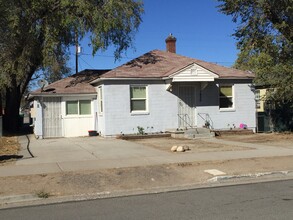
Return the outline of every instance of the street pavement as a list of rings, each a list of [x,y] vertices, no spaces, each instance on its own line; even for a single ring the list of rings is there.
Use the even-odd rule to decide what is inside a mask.
[[[217,138],[201,139],[210,142],[244,147],[249,149],[234,151],[202,152],[194,152],[178,153],[166,152],[139,144],[119,139],[95,137],[64,138],[52,139],[36,139],[31,135],[28,140],[26,136],[20,136],[19,141],[22,147],[22,153],[24,153],[24,157],[13,165],[3,166],[0,167],[0,177],[39,174],[73,171],[96,170],[100,169],[115,168],[145,166],[175,163],[182,163],[187,162],[225,160],[242,159],[264,157],[293,156],[293,148],[284,148],[255,144],[245,143],[216,139]],[[27,144],[32,154],[36,157],[33,158],[26,152]]]
[[[76,219],[122,220],[153,219],[167,220],[202,219],[248,219],[252,220],[257,219],[262,219],[269,220],[274,219],[283,220],[292,219],[293,213],[293,180],[281,181],[231,186],[199,189],[164,193],[123,197],[82,201],[25,207],[5,209],[0,210],[1,219],[8,219],[12,220],[21,219],[37,220],[42,219],[53,219],[57,220]]]

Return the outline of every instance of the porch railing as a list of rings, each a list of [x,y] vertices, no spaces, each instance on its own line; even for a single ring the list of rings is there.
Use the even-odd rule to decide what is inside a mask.
[[[189,127],[191,128],[194,126],[190,123],[192,123],[188,114],[177,114],[178,116],[178,121],[179,127],[187,127],[185,128]]]
[[[198,113],[198,115],[205,123],[205,125],[207,128],[214,129],[213,124],[213,122],[209,114],[207,113]]]

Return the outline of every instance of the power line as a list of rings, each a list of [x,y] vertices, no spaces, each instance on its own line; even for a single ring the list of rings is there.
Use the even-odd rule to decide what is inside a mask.
[[[94,67],[87,62],[81,57],[80,58],[81,60],[89,66],[94,69]]]
[[[225,64],[233,64],[236,62],[224,61],[209,61],[209,62],[217,64],[221,63],[223,64],[227,63]]]
[[[86,53],[80,53],[79,55],[80,59],[82,59],[86,64],[92,68],[95,68],[92,66],[84,60],[81,56],[81,55],[90,56],[96,57],[100,57],[115,58],[115,56],[111,55],[102,55],[96,54],[94,55]],[[234,61],[205,61],[208,62],[218,64],[231,64],[231,65],[235,63]],[[122,57],[124,56],[120,57],[122,59],[136,59],[133,57]],[[72,55],[71,52],[70,54]]]
[[[100,55],[96,54],[94,55],[86,53],[79,53],[79,56],[83,55],[95,57],[98,56],[98,57],[102,57],[115,58],[115,56],[111,55]],[[136,59],[133,57],[125,57],[121,56],[120,58],[125,59]],[[70,52],[69,51],[69,55],[76,55],[74,54]]]

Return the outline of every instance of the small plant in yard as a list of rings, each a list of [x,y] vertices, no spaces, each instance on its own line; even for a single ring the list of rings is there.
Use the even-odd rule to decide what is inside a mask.
[[[50,195],[50,193],[45,191],[43,188],[42,190],[36,191],[36,194],[38,198],[48,198]]]
[[[137,126],[139,136],[140,135],[144,135],[145,134],[144,129],[143,127]]]

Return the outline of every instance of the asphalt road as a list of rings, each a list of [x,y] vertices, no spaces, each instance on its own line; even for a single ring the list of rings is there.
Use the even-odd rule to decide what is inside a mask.
[[[112,198],[78,202],[74,202],[32,207],[26,207],[0,210],[0,219],[6,220],[21,219],[39,220],[44,219],[101,219],[135,220],[152,219],[167,220],[174,219],[178,220],[187,219],[263,219],[287,219],[293,219],[293,180],[281,181],[242,185],[181,191],[157,194]]]

